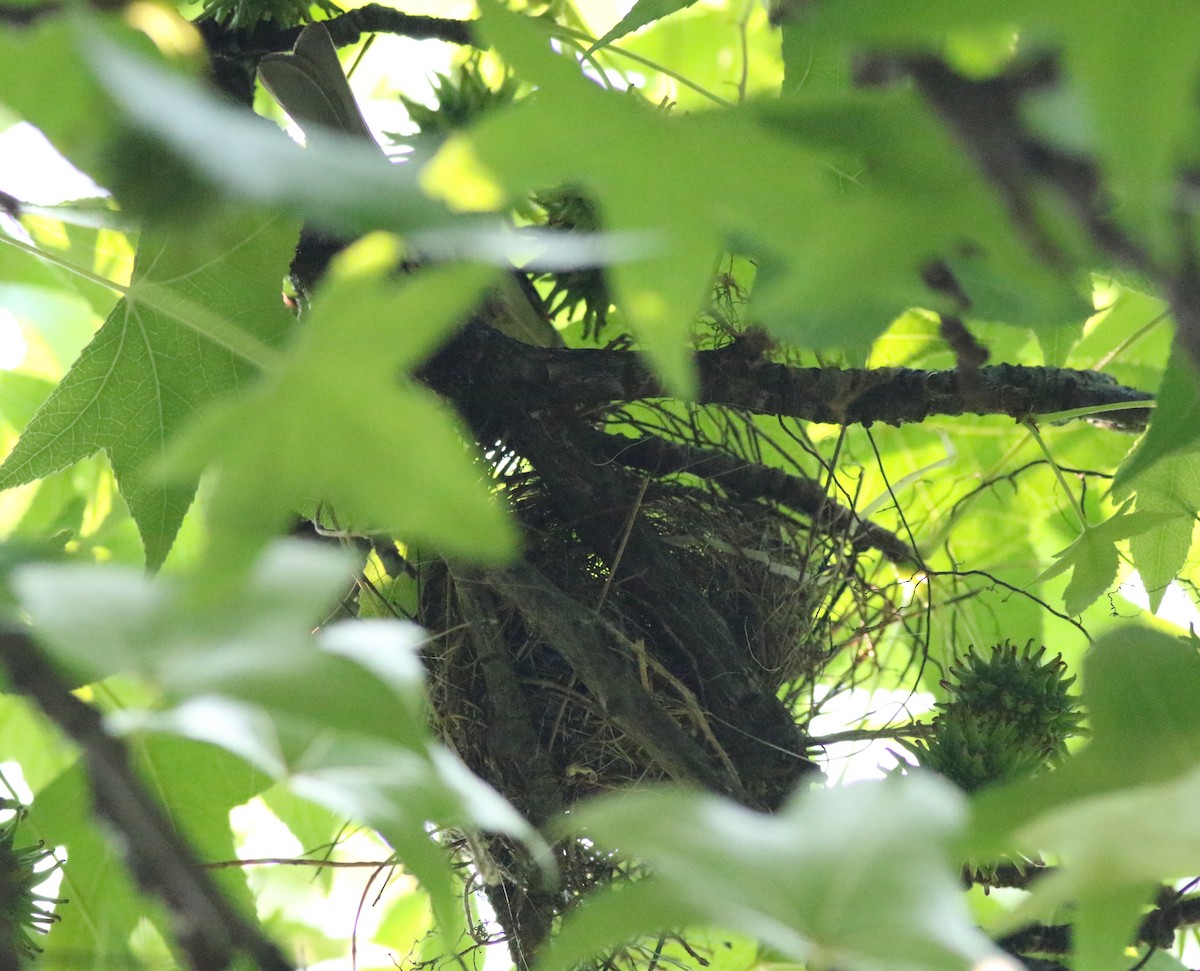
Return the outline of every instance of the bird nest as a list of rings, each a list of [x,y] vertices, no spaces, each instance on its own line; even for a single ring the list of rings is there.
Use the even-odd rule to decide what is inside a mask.
[[[481,615],[479,581],[457,577],[454,568],[440,561],[426,566],[421,601],[421,622],[442,633],[427,651],[432,704],[441,734],[473,768],[488,770],[486,754],[492,730],[487,682],[479,657],[477,624],[489,625],[502,642],[531,717],[539,747],[555,770],[564,805],[601,792],[664,778],[664,772],[618,729],[560,652],[529,626],[522,608],[495,591],[485,592],[491,608]],[[809,544],[801,545],[796,520],[773,508],[677,486],[648,487],[640,513],[652,525],[698,590],[728,624],[764,686],[773,693],[800,680],[811,681],[829,657],[827,595],[839,576],[825,549],[817,557]],[[555,522],[553,508],[530,486],[518,504],[525,524],[534,527],[526,559],[572,599],[624,636],[645,692],[717,758],[721,755],[696,688],[672,668],[676,647],[658,644],[662,637],[644,607],[623,597],[619,572],[610,571],[578,538]]]
[[[687,474],[653,475],[627,470],[613,471],[636,498],[624,515],[626,535],[614,537],[607,556],[566,517],[551,487],[515,457],[505,483],[525,530],[525,573],[515,580],[433,559],[420,565],[419,621],[433,634],[425,655],[437,732],[477,772],[537,823],[589,796],[680,776],[679,767],[630,728],[629,706],[644,706],[647,718],[668,719],[713,769],[694,780],[725,791],[758,808],[771,808],[812,768],[803,745],[814,683],[843,644],[891,610],[886,596],[866,583],[861,547],[848,535],[769,499],[740,497],[711,481]],[[747,740],[730,709],[709,704],[713,671],[696,661],[657,605],[636,589],[649,568],[625,541],[637,528],[650,537],[692,592],[720,619],[763,699],[780,706],[799,743],[794,750],[757,737],[785,767],[756,788],[741,789]],[[510,913],[500,915],[510,938],[537,923],[529,938],[543,939],[552,918],[592,885],[614,879],[622,865],[579,844],[559,848],[561,885],[542,894],[529,886],[538,879],[508,843],[492,840],[483,851],[475,844],[473,863],[487,884],[502,884]],[[582,649],[615,659],[614,675],[624,679],[618,690],[580,662],[580,647],[554,631],[605,637],[603,646]],[[744,449],[728,442],[703,444],[744,460]],[[527,577],[535,577],[543,598],[531,607]],[[524,918],[511,905],[517,889],[528,898]]]

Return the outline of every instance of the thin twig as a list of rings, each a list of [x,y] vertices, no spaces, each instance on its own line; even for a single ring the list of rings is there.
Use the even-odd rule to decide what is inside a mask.
[[[637,516],[640,511],[647,488],[652,478],[648,475],[644,477],[637,496],[631,510],[621,539],[615,554],[613,562],[606,577],[595,611],[597,615],[602,609],[622,559]]]
[[[394,864],[393,860],[377,861],[341,861],[298,858],[253,858],[216,861],[202,864],[203,868],[211,870],[257,866],[285,866],[323,868],[372,868],[376,869]]]

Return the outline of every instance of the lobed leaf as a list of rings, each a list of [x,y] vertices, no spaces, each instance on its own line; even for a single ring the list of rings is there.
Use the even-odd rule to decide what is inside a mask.
[[[788,959],[863,971],[957,969],[998,953],[971,921],[949,851],[964,817],[962,796],[954,787],[930,774],[796,794],[776,816],[758,814],[714,795],[675,790],[632,792],[597,800],[572,812],[571,828],[601,846],[643,861],[651,874],[631,885],[603,891],[572,914],[542,961],[543,971],[563,971],[632,936],[689,924],[710,924],[750,934]]]
[[[632,8],[609,30],[589,48],[589,54],[609,45],[616,40],[643,27],[662,19],[680,10],[690,7],[696,0],[636,0]]]
[[[468,437],[444,402],[406,377],[478,303],[490,275],[483,270],[458,267],[429,270],[408,281],[389,278],[390,260],[362,273],[352,269],[357,256],[370,252],[376,241],[366,240],[340,260],[307,316],[307,326],[284,365],[241,401],[199,419],[168,464],[175,470],[191,476],[214,460],[222,470],[208,505],[212,539],[209,560],[215,576],[236,577],[266,541],[287,525],[297,510],[327,509],[340,528],[397,535],[409,542],[426,543],[455,554],[498,561],[513,553],[516,529],[482,481],[486,473],[468,452]]]
[[[431,895],[436,912],[448,928],[455,904],[447,854],[428,834],[426,824],[469,825],[522,839],[545,858],[545,847],[535,832],[505,800],[429,737],[418,649],[422,635],[414,626],[393,621],[347,622],[312,636],[312,629],[342,596],[350,575],[346,559],[337,552],[296,541],[276,546],[244,585],[216,611],[185,581],[154,580],[132,570],[79,566],[26,568],[15,581],[24,607],[34,619],[36,634],[78,679],[97,679],[117,670],[131,672],[160,688],[167,703],[150,710],[132,707],[110,716],[109,724],[123,731],[167,733],[166,741],[149,741],[169,751],[173,736],[217,746],[238,757],[221,756],[211,763],[259,781],[233,805],[266,787],[268,778],[287,785],[296,795],[377,828]],[[190,764],[155,768],[174,797],[191,799],[198,812],[211,803],[194,790],[220,781]],[[229,829],[207,817],[205,840]],[[217,855],[232,858],[232,846]]]
[[[241,337],[250,348],[278,343],[291,324],[280,298],[281,281],[295,243],[296,225],[274,216],[223,211],[184,232],[142,234],[131,286],[70,370],[34,415],[15,447],[0,466],[0,489],[7,489],[50,475],[102,450],[108,455],[122,493],[142,537],[148,566],[155,568],[164,561],[196,488],[195,478],[168,484],[152,472],[181,428],[206,407],[239,389],[257,369],[229,345],[228,336]]]

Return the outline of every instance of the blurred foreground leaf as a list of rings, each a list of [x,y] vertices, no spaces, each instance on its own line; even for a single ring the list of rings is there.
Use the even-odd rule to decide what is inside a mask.
[[[1200,790],[1200,711],[1194,701],[1200,694],[1200,657],[1193,643],[1158,632],[1128,625],[1099,641],[1084,662],[1082,700],[1090,716],[1093,741],[1074,758],[1034,779],[985,791],[974,801],[970,844],[983,859],[1000,852],[1051,853],[1062,863],[1052,875],[1031,885],[1031,898],[1011,918],[1013,926],[1030,919],[1052,919],[1059,905],[1072,900],[1080,907],[1075,936],[1081,968],[1113,967],[1159,884],[1190,875],[1200,868],[1200,843],[1187,825]]]
[[[222,747],[306,799],[376,828],[430,893],[436,911],[448,928],[455,903],[447,852],[428,835],[427,824],[467,825],[523,839],[537,850],[545,844],[504,798],[471,773],[451,752],[430,738],[418,649],[423,637],[417,627],[393,621],[345,622],[313,635],[311,631],[343,594],[351,572],[343,555],[311,544],[292,542],[274,547],[238,595],[217,612],[197,600],[186,582],[150,579],[134,570],[98,567],[30,567],[14,581],[39,637],[76,679],[97,680],[117,671],[133,672],[161,689],[168,705],[152,710],[126,709],[109,718],[115,728],[169,733]]]
[[[298,511],[328,507],[340,528],[397,535],[409,542],[428,543],[448,552],[497,561],[515,549],[515,531],[504,508],[486,492],[483,466],[473,463],[465,432],[442,401],[405,375],[415,369],[479,301],[490,275],[485,270],[457,267],[425,271],[409,281],[391,278],[390,242],[377,237],[365,240],[338,260],[306,319],[307,327],[284,366],[244,399],[204,418],[187,435],[171,465],[193,475],[214,458],[222,471],[209,505],[214,584],[237,574],[261,546]],[[354,268],[359,257],[369,257],[378,244],[380,261],[364,270]]]
[[[943,780],[921,774],[912,777],[799,793],[775,816],[761,815],[714,795],[672,790],[627,793],[599,800],[572,812],[572,831],[647,864],[651,874],[630,884],[600,892],[571,915],[543,960],[543,971],[562,971],[638,935],[694,924],[709,924],[749,934],[789,959],[858,971],[956,971],[997,952],[970,919],[950,850],[966,813],[963,795]]]

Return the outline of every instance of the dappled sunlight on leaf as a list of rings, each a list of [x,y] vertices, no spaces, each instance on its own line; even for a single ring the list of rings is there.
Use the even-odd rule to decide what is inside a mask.
[[[253,213],[218,212],[187,232],[142,236],[131,287],[65,377],[34,416],[0,469],[0,489],[46,477],[103,449],[109,456],[124,499],[138,525],[150,567],[161,566],[195,491],[195,479],[166,485],[153,471],[181,427],[206,406],[231,394],[248,381],[256,369],[223,338],[243,335],[248,348],[278,343],[291,323],[279,297],[280,280],[295,241],[296,225],[278,217]]]

